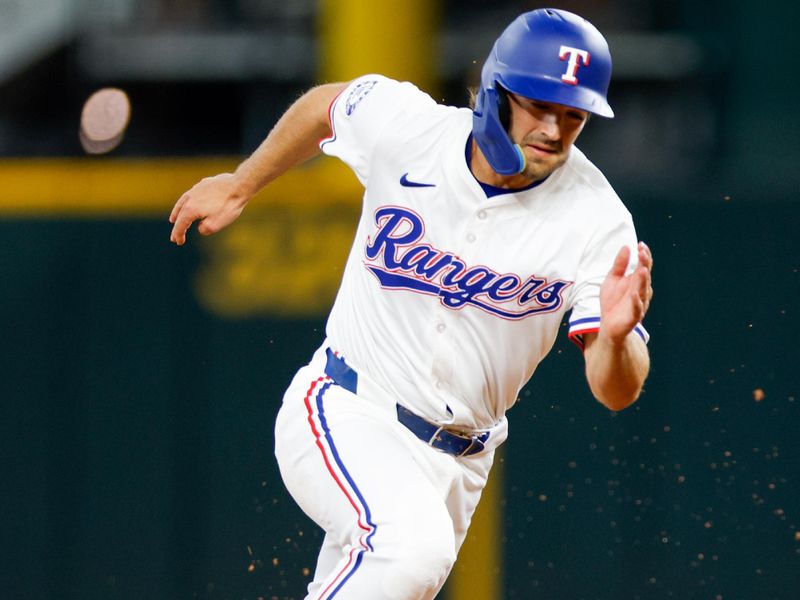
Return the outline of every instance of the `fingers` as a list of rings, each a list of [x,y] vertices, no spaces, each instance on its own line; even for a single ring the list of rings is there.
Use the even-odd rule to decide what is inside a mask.
[[[176,203],[171,212],[169,218],[169,222],[174,224],[181,210],[189,198],[188,192],[182,195]]]
[[[649,272],[652,271],[653,263],[653,258],[650,249],[644,241],[640,241],[638,245],[638,254],[639,264],[647,268]]]
[[[209,235],[218,231],[235,219],[241,211],[242,206],[236,207],[237,196],[232,193],[232,175],[228,173],[223,173],[212,177],[203,178],[179,198],[172,210],[169,217],[169,222],[173,224],[170,240],[177,245],[183,245],[186,240],[186,235],[192,224],[197,221],[199,234]]]
[[[225,226],[227,219],[223,216],[217,214],[209,216],[204,216],[191,206],[185,206],[180,211],[174,223],[170,240],[180,246],[184,244],[186,240],[186,235],[192,224],[197,221],[198,223],[197,229],[198,233],[204,236],[211,235],[218,232]]]
[[[180,246],[184,244],[186,240],[186,234],[188,230],[194,222],[202,218],[198,212],[190,207],[183,206],[178,212],[173,222],[174,224],[170,237],[170,241]]]
[[[170,241],[180,246],[184,244],[186,240],[186,233],[194,220],[195,219],[189,218],[185,212],[176,219],[170,237]]]
[[[646,316],[653,293],[651,285],[651,272],[653,260],[650,250],[644,242],[640,242],[635,249],[625,246],[617,253],[612,267],[601,289],[601,309],[605,322],[615,331],[628,333]],[[632,271],[626,275],[632,252],[637,252],[638,263]]]
[[[180,246],[184,244],[186,240],[186,233],[194,222],[199,220],[201,223],[197,230],[206,236],[213,232],[208,225],[203,226],[204,220],[204,216],[199,210],[197,206],[202,196],[200,192],[196,191],[196,187],[183,194],[175,204],[169,217],[169,222],[174,223],[170,237],[170,241]],[[190,195],[194,190],[197,193]]]
[[[648,309],[653,296],[653,291],[651,281],[651,277],[653,265],[653,258],[649,247],[643,242],[639,242],[638,248],[639,260],[639,268],[642,272],[643,280],[641,284],[639,294],[643,300],[645,313]]]
[[[217,232],[221,228],[217,226],[216,222],[209,218],[202,219],[198,225],[197,231],[202,235],[207,236]]]
[[[617,277],[621,277],[624,276],[626,270],[630,259],[630,250],[627,246],[623,246],[616,256],[609,275]]]
[[[182,195],[176,203],[171,212],[169,217],[169,221],[173,226],[170,237],[170,241],[179,245],[185,244],[185,235],[187,231],[194,219],[190,217],[185,207],[189,199],[189,192]]]
[[[642,320],[646,312],[646,305],[643,297],[634,290],[631,294],[631,310],[634,325]]]
[[[639,266],[633,275],[635,278],[635,282],[634,289],[637,296],[643,301],[647,301],[649,284],[649,272],[644,266]]]

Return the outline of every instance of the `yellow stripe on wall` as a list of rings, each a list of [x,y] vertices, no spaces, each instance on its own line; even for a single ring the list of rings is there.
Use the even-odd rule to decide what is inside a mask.
[[[4,216],[130,216],[162,214],[171,207],[183,191],[203,176],[232,169],[237,163],[231,159],[81,159],[13,159],[0,162],[0,213]]]
[[[204,157],[200,158],[158,158],[136,159],[86,158],[64,159],[13,159],[0,161],[0,217],[64,217],[95,218],[156,217],[166,219],[172,207],[180,196],[201,178],[234,169],[242,158],[226,157]],[[288,173],[265,188],[255,201],[268,200],[278,202],[326,205],[332,200],[358,202],[363,190],[350,170],[338,161],[320,158]]]

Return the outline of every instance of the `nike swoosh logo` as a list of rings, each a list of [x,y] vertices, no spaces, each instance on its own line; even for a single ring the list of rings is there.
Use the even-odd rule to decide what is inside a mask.
[[[400,179],[400,184],[405,187],[435,187],[435,184],[423,183],[412,181],[407,178],[408,173],[404,173]]]

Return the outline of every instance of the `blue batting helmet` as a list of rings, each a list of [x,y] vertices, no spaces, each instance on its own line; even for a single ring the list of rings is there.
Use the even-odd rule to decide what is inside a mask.
[[[613,112],[606,99],[612,65],[607,42],[599,31],[585,19],[567,11],[555,9],[540,9],[522,14],[510,24],[496,41],[482,69],[481,82],[473,114],[473,136],[492,168],[498,173],[508,175],[523,172],[525,165],[524,156],[520,148],[509,137],[501,115],[505,92],[512,92],[524,97],[573,107],[605,117],[613,117]]]

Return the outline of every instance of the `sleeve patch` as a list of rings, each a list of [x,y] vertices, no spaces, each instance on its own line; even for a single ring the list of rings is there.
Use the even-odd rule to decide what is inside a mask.
[[[347,116],[350,116],[378,82],[377,80],[367,80],[358,83],[349,93],[345,102],[345,112]]]

